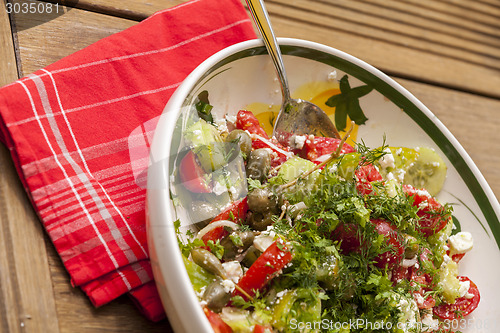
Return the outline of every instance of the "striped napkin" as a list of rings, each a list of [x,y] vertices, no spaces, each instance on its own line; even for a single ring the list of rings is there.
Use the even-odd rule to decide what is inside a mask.
[[[132,167],[130,150],[149,143],[156,119],[161,113],[167,101],[176,88],[191,71],[206,58],[225,47],[255,37],[252,24],[240,0],[193,0],[157,13],[131,28],[101,40],[78,52],[0,89],[0,139],[9,149],[20,177],[45,228],[71,277],[72,285],[82,288],[95,306],[100,306],[128,292],[145,315],[156,322],[165,316],[153,279],[146,241],[145,214],[145,188],[139,186]],[[141,133],[144,137],[135,139],[131,133]]]

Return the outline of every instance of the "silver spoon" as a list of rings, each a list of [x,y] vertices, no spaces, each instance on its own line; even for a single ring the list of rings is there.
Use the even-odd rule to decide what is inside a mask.
[[[291,98],[286,74],[281,53],[275,35],[271,26],[268,14],[264,6],[263,0],[246,0],[248,6],[255,23],[259,30],[267,50],[270,55],[275,66],[280,84],[283,97],[283,101],[273,129],[273,134],[280,143],[288,146],[290,139],[293,135],[301,135],[310,134],[318,136],[334,137],[340,139],[340,135],[328,116],[321,108],[310,102]]]

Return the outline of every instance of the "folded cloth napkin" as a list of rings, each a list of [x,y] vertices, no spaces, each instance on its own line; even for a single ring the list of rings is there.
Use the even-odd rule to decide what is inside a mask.
[[[252,24],[240,0],[194,0],[159,12],[131,28],[103,39],[76,53],[0,89],[0,139],[9,149],[21,179],[44,226],[71,277],[73,285],[82,288],[95,306],[100,306],[128,292],[147,317],[155,321],[165,317],[153,279],[146,241],[145,214],[145,189],[137,184],[132,168],[129,151],[131,133],[159,116],[172,93],[188,74],[201,62],[222,48],[255,37]]]

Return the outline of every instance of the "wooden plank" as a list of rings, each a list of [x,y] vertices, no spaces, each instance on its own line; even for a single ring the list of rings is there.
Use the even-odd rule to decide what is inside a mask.
[[[18,178],[9,153],[5,147],[1,145],[0,150],[0,298],[0,332],[59,332],[54,295],[44,240],[45,234],[38,219]],[[17,69],[9,18],[5,10],[0,10],[0,73],[0,87],[17,79]],[[0,4],[5,8],[5,0],[1,0]]]
[[[17,71],[16,59],[14,51],[13,38],[10,25],[10,20],[7,12],[3,9],[7,0],[1,0],[0,3],[2,7],[2,10],[0,10],[0,45],[2,46],[0,49],[0,86],[5,85],[14,81],[18,78]]]
[[[67,4],[76,8],[120,17],[139,21],[149,16],[158,11],[189,1],[190,0],[170,0],[167,2],[161,0],[141,1],[137,1],[129,0],[125,1],[115,0],[88,0],[76,1],[56,0],[52,2],[56,2],[62,4]]]
[[[0,327],[3,332],[59,332],[55,300],[44,240],[46,236],[38,218],[32,208],[13,166],[7,149],[1,145],[0,152],[0,203],[0,313],[2,317]]]
[[[496,61],[494,67],[485,66],[479,61],[481,57],[476,58],[477,63],[473,63],[468,60],[441,52],[444,48],[439,48],[440,52],[436,52],[433,45],[419,44],[412,43],[417,39],[399,36],[395,33],[381,32],[374,34],[369,27],[350,22],[335,19],[324,12],[320,12],[319,7],[315,5],[316,10],[304,12],[303,8],[309,4],[307,0],[298,0],[293,2],[297,7],[289,6],[286,0],[279,0],[268,3],[268,8],[277,36],[301,38],[329,45],[351,54],[369,63],[391,75],[410,79],[493,97],[500,98],[500,90],[491,88],[500,86],[500,77],[499,72],[500,60]]]
[[[500,8],[476,1],[463,1],[437,0],[418,1],[420,0],[406,0],[409,2],[413,3],[418,6],[422,6],[422,8],[428,8],[434,10],[432,11],[450,13],[471,21],[494,27],[500,27],[500,23],[498,19],[500,16]]]
[[[401,23],[406,27],[415,27],[425,34],[420,37],[425,37],[438,33],[446,34],[467,40],[481,42],[485,44],[500,45],[500,41],[498,38],[498,30],[482,23],[473,22],[455,14],[420,7],[416,4],[412,4],[406,1],[356,1],[340,0],[335,3],[335,8],[346,8],[360,14],[367,14],[374,17],[379,17],[391,22],[397,22]]]
[[[334,29],[341,29],[347,31],[352,31],[359,35],[386,43],[390,43],[403,46],[412,49],[419,50],[465,61],[474,64],[500,69],[500,44],[492,45],[490,40],[481,41],[471,40],[465,40],[460,31],[453,33],[445,33],[437,29],[429,29],[431,22],[425,21],[418,25],[412,22],[411,15],[386,9],[381,12],[373,4],[369,6],[350,1],[341,1],[334,3],[318,3],[311,11],[310,0],[298,0],[291,2],[284,0],[276,0],[271,3],[281,4],[280,11],[282,16],[292,17],[302,11],[301,19],[310,23],[315,22],[330,26]],[[377,15],[372,14],[376,9]]]
[[[68,11],[63,15],[48,21],[46,14],[14,14],[14,20],[17,30],[17,36],[19,43],[19,52],[22,65],[21,74],[24,76],[46,66],[91,44],[101,39],[110,35],[121,31],[137,23],[137,22],[125,19],[95,13],[77,9],[73,9]]]

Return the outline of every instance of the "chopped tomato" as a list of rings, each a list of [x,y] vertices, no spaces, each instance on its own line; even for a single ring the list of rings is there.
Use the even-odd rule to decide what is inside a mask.
[[[309,136],[305,141],[303,147],[300,149],[293,150],[295,151],[293,152],[303,158],[307,159],[311,161],[320,163],[319,159],[323,156],[328,155],[336,151],[341,141],[340,139],[327,137],[321,137]],[[348,144],[344,143],[341,150],[341,154],[350,153],[356,151],[353,147]]]
[[[400,264],[403,259],[404,249],[403,243],[401,235],[397,232],[397,228],[386,220],[378,219],[374,219],[370,221],[374,226],[377,233],[384,236],[386,243],[391,247],[386,251],[379,254],[375,259],[375,266],[382,268],[386,267],[393,267],[396,265]]]
[[[203,310],[214,331],[214,333],[232,333],[233,331],[230,326],[223,321],[218,314],[213,312],[207,308],[205,307],[204,306]]]
[[[238,129],[245,130],[253,134],[257,134],[266,139],[270,139],[267,134],[260,124],[257,118],[253,114],[252,112],[244,110],[240,110],[237,114],[236,122],[235,124]]]
[[[451,320],[461,318],[469,314],[476,309],[480,300],[480,296],[479,291],[476,285],[468,278],[464,276],[459,276],[458,279],[463,282],[464,281],[470,281],[470,286],[468,292],[471,296],[467,299],[467,295],[463,297],[456,299],[454,304],[450,304],[444,303],[437,306],[432,309],[435,315],[444,320]]]
[[[373,187],[372,182],[377,181],[382,181],[383,179],[381,175],[377,169],[371,164],[366,164],[360,166],[355,172],[357,180],[356,187],[359,193],[363,195],[367,195],[373,193]]]
[[[275,167],[283,164],[286,160],[292,156],[292,153],[290,152],[288,147],[284,147],[275,139],[252,136],[252,148],[255,149],[263,148],[267,148],[272,150],[271,159],[271,167]]]
[[[273,151],[271,162],[271,167],[275,167],[284,163],[291,155],[288,148],[279,143],[275,138],[270,138],[260,124],[257,118],[250,111],[240,110],[237,115],[236,126],[239,129],[248,131],[250,134],[254,134],[252,137],[252,149],[268,148]]]
[[[418,287],[418,289],[412,293],[415,300],[419,309],[429,309],[435,306],[436,302],[432,294],[427,293],[433,290],[432,281],[433,283],[433,277],[421,269],[414,268],[417,266],[413,266],[409,268],[409,275],[408,280],[410,280],[412,286]],[[424,248],[419,256],[419,267],[430,266],[434,269],[434,265],[430,257],[431,251],[427,248]]]
[[[451,259],[457,263],[459,263],[465,255],[465,253],[458,253],[450,255],[450,250],[448,250],[447,249],[446,254],[451,257]]]
[[[257,324],[256,324],[254,328],[253,333],[272,333],[273,331],[271,327],[272,326],[264,326]]]
[[[436,302],[433,296],[428,294],[426,297],[426,292],[432,291],[432,288],[426,286],[430,286],[429,276],[425,274],[423,275],[417,274],[413,274],[412,281],[413,285],[417,285],[420,286],[419,290],[413,292],[413,296],[419,309],[429,309],[435,306]]]
[[[352,223],[340,223],[331,234],[331,238],[340,242],[340,248],[343,253],[359,252],[361,245],[361,235],[359,231],[359,225]]]
[[[391,268],[399,264],[403,260],[404,248],[401,235],[397,232],[397,228],[389,223],[390,222],[380,219],[374,219],[370,221],[374,227],[375,231],[379,234],[384,236],[386,242],[391,248],[375,257],[375,266],[382,268],[387,267]],[[340,250],[344,253],[359,252],[363,246],[365,249],[367,245],[360,232],[359,225],[352,223],[340,223],[331,234],[332,239],[340,241]]]
[[[450,218],[449,214],[445,214],[444,207],[433,197],[424,190],[418,190],[410,185],[404,185],[403,190],[407,195],[413,199],[413,206],[419,207],[417,214],[420,218],[418,222],[420,231],[427,237],[431,236],[444,228],[447,224]]]
[[[179,173],[180,179],[183,185],[190,191],[196,193],[207,193],[211,192],[210,188],[207,183],[204,177],[205,173],[202,168],[198,162],[195,154],[193,151],[189,151],[182,159],[180,163],[179,169]]]
[[[453,261],[457,262],[457,263],[461,261],[461,260],[465,255],[465,253],[461,253],[457,254],[453,254],[451,257]]]
[[[278,239],[269,246],[249,268],[238,283],[238,286],[251,296],[254,296],[256,292],[261,290],[269,281],[279,274],[279,273],[292,259],[292,254],[286,247],[284,243],[281,239]],[[240,296],[245,297],[240,291],[239,289],[235,289],[232,296]]]
[[[243,218],[244,220],[248,210],[248,205],[246,197],[238,201],[234,202],[228,207],[213,219],[210,223],[212,223],[216,221],[227,220],[233,221],[239,224]],[[206,245],[210,240],[215,242],[223,238],[228,235],[228,231],[225,230],[224,227],[220,226],[210,231],[203,236],[202,239]]]
[[[412,269],[409,267],[404,267],[400,265],[398,265],[393,268],[391,272],[391,281],[392,281],[394,285],[401,281],[402,280],[410,280],[412,275]]]

